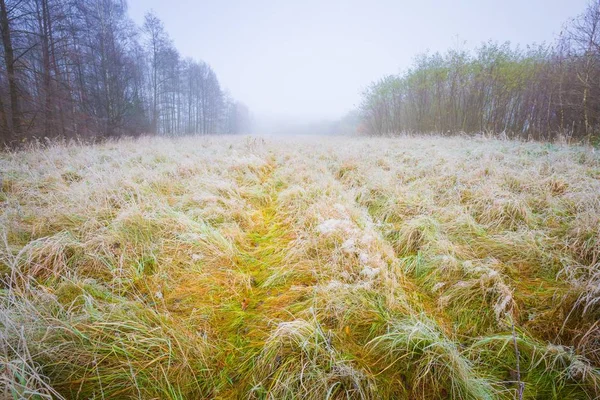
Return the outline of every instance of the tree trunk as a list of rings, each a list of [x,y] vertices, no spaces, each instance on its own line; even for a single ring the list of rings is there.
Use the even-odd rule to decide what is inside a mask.
[[[20,135],[21,129],[21,114],[18,95],[18,88],[15,70],[14,59],[14,52],[12,44],[10,27],[5,0],[0,0],[0,28],[2,32],[2,39],[5,55],[6,70],[8,77],[9,91],[11,110],[11,118],[12,126],[4,134],[2,139],[5,144],[9,143]]]

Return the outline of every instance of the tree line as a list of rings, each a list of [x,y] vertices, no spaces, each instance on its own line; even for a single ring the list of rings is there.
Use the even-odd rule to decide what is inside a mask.
[[[522,138],[541,140],[552,140],[559,136],[566,136],[573,139],[597,142],[600,138],[600,0],[593,0],[583,13],[569,22],[554,43],[520,48],[492,42],[484,43],[473,52],[455,49],[445,53],[425,54],[418,56],[411,68],[401,74],[388,76],[373,84],[364,92],[361,107],[361,129],[369,134],[392,134],[402,132],[474,133],[487,132]]]
[[[174,46],[161,21],[152,13],[147,14],[141,28],[128,17],[126,0],[0,0],[0,32],[2,37],[0,71],[0,144],[14,144],[33,138],[110,138],[124,135],[234,133],[247,129],[249,120],[247,107],[234,100],[223,90],[213,69],[204,62],[183,58]]]

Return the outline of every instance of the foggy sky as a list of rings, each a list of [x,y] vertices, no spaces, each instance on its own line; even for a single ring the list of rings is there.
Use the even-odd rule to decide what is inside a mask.
[[[587,0],[499,0],[444,1],[422,0],[417,1],[383,0],[362,1],[294,0],[129,0],[129,13],[138,24],[142,23],[144,14],[152,8],[162,21],[182,56],[206,61],[214,68],[222,85],[237,99],[245,103],[257,118],[305,120],[332,119],[340,117],[359,103],[361,90],[372,81],[407,68],[417,54],[427,50],[440,51],[459,46],[470,49],[489,39],[523,45],[552,40],[559,34],[564,23],[584,10]]]

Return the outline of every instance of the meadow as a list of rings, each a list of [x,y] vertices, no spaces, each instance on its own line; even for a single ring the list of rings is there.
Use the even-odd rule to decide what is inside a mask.
[[[92,145],[56,144],[0,153],[0,390],[4,398],[157,399],[239,398],[260,399],[594,399],[600,397],[600,156],[592,147],[512,141],[477,137],[403,136],[394,138],[205,136],[201,137],[124,139]]]

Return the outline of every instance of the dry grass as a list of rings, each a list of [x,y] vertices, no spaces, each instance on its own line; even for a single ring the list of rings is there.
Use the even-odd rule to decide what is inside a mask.
[[[1,154],[2,188],[0,195],[0,390],[5,398],[187,398],[328,399],[414,398],[509,399],[518,397],[518,375],[525,386],[523,398],[592,399],[600,396],[600,158],[591,148],[470,138],[298,138],[204,137],[200,138],[124,140],[97,145],[59,145]]]

